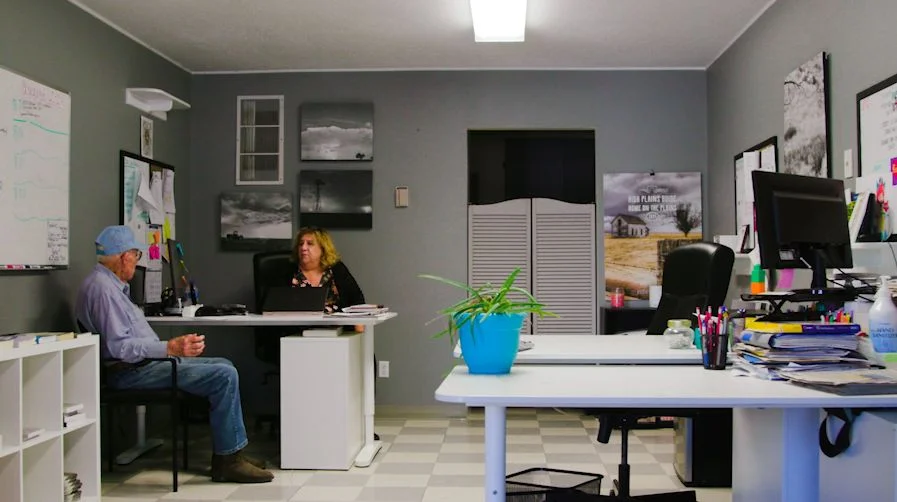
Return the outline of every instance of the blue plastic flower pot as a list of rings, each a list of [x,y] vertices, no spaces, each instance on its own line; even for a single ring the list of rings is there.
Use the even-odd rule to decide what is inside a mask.
[[[526,314],[520,312],[512,314],[477,314],[474,319],[464,322],[470,316],[466,313],[456,317],[456,324],[465,323],[458,330],[462,356],[471,374],[508,374],[518,353],[519,337],[521,328]]]

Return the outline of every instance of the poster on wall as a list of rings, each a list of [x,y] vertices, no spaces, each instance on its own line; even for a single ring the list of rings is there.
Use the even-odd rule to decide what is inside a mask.
[[[299,223],[301,227],[315,226],[331,229],[372,229],[373,172],[369,170],[301,170],[299,177]]]
[[[228,192],[221,194],[220,231],[220,240],[222,249],[239,251],[277,249],[288,249],[291,243],[293,227],[293,195],[289,192]]]
[[[828,159],[828,96],[826,79],[827,71],[827,58],[825,52],[821,52],[786,76],[784,84],[784,120],[783,173],[820,177],[832,177]]]
[[[647,300],[650,286],[661,284],[662,263],[666,255],[675,248],[693,241],[701,240],[703,224],[701,178],[701,173],[613,173],[604,175],[604,239],[605,289],[608,294],[621,287],[627,300]]]

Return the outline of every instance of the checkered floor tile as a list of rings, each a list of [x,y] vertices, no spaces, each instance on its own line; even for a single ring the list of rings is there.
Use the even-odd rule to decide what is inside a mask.
[[[170,455],[164,447],[129,465],[117,467],[113,473],[103,472],[103,502],[135,501],[297,501],[320,502],[360,501],[422,502],[482,500],[484,477],[483,440],[484,426],[482,413],[472,410],[466,418],[446,419],[376,418],[376,429],[385,445],[370,467],[339,471],[275,471],[274,482],[262,485],[242,485],[211,482],[208,476],[209,442],[207,437],[196,439],[191,446],[191,471],[182,474],[180,492],[171,493]],[[595,442],[597,420],[572,410],[515,410],[508,411],[507,432],[507,471],[511,473],[534,467],[546,467],[605,475],[601,493],[608,494],[620,457],[620,439],[616,433],[608,445]],[[670,429],[634,430],[629,440],[633,494],[683,489],[673,470],[673,437]],[[253,438],[248,451],[278,466],[277,442],[263,434]],[[727,489],[697,489],[698,500],[705,502],[730,502],[732,493]],[[194,426],[198,437],[201,426]]]

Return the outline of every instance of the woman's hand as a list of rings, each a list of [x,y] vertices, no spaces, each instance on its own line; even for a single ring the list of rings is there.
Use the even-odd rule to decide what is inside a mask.
[[[357,324],[359,325],[355,325],[355,331],[359,333],[361,333],[365,331],[365,325],[361,324]]]

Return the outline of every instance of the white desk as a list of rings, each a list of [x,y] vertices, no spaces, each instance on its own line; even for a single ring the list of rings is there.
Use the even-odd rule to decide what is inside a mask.
[[[762,450],[747,436],[737,434],[733,446],[740,453],[733,458],[733,502],[760,501],[811,502],[819,499],[819,461],[818,430],[822,407],[861,407],[880,408],[897,407],[897,395],[844,397],[799,387],[788,383],[733,376],[730,371],[710,371],[698,366],[636,366],[516,365],[509,375],[495,376],[470,375],[464,366],[455,367],[434,393],[437,401],[485,407],[486,502],[505,501],[505,475],[506,407],[635,408],[655,407],[676,408],[734,408],[732,428],[748,430],[762,422],[762,433],[781,438],[779,451]],[[781,484],[764,484],[763,473],[781,472]]]
[[[701,352],[698,348],[682,349],[671,349],[663,336],[639,334],[591,335],[521,335],[521,340],[533,341],[533,348],[518,352],[515,364],[569,364],[573,365],[592,364],[639,364],[643,365],[662,364],[702,364]],[[454,357],[461,358],[460,347],[455,345]]]
[[[375,401],[374,392],[375,370],[373,361],[374,355],[374,326],[397,316],[397,313],[390,312],[381,315],[360,317],[340,317],[321,314],[301,314],[263,315],[253,314],[233,316],[218,316],[184,317],[176,316],[146,317],[150,325],[176,327],[218,327],[309,326],[345,326],[364,325],[363,348],[364,369],[363,374],[364,396],[364,445],[356,457],[355,466],[366,467],[370,465],[382,445],[380,441],[374,441],[374,423]]]

